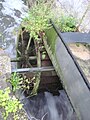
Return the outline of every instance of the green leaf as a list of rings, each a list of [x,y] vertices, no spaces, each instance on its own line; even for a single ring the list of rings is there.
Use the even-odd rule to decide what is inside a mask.
[[[44,53],[42,56],[42,59],[45,59],[46,55]]]

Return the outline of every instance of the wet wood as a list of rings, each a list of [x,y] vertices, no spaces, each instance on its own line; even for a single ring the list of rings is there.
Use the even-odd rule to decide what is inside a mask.
[[[55,37],[53,41],[52,42],[52,37],[50,40],[50,38],[48,39],[47,37],[46,41],[44,38],[44,44],[47,51],[49,55],[49,56],[51,59],[56,71],[57,71],[58,76],[60,77],[64,88],[66,91],[69,98],[71,102],[72,106],[76,113],[78,118],[78,120],[90,120],[90,116],[89,112],[90,110],[90,93],[89,84],[86,83],[87,79],[85,78],[83,73],[80,69],[80,68],[75,59],[71,53],[71,52],[65,43],[61,35],[57,29],[56,28],[54,24],[53,27],[54,27],[53,30],[58,33],[57,34],[56,39]],[[55,46],[54,52],[51,46],[53,43],[54,40],[55,45],[54,48]],[[49,32],[51,31],[48,31],[47,34],[51,34]]]
[[[26,47],[27,48],[27,46],[29,46],[28,49],[29,49],[27,54],[22,53],[23,52],[22,49],[24,50],[27,50],[22,48],[24,47],[20,43],[22,38],[23,37],[19,37],[19,43],[21,46],[16,47],[19,48],[17,49],[21,52],[21,56],[20,54],[18,54],[18,58],[14,60],[11,61],[13,62],[17,62],[18,64],[18,69],[15,69],[11,71],[13,72],[17,72],[21,74],[25,74],[25,75],[29,80],[29,78],[33,78],[35,75],[35,80],[34,87],[30,93],[30,95],[34,95],[38,93],[36,92],[40,92],[49,91],[54,93],[61,89],[62,89],[60,81],[58,77],[57,78],[57,73],[55,71],[53,65],[52,67],[52,63],[47,53],[42,40],[41,38],[38,40],[31,39],[31,41],[28,41]],[[29,62],[31,65],[30,67],[28,64]],[[26,38],[29,40],[30,40],[30,38]],[[23,38],[25,38],[24,36]],[[58,87],[59,86],[61,87]]]
[[[38,72],[36,76],[36,84],[35,82],[34,87],[31,93],[32,94],[34,95],[37,94],[37,93],[39,86],[41,78],[41,72]],[[37,56],[37,67],[41,67],[41,59],[40,52],[39,45],[38,41],[36,41],[34,40],[36,50]]]

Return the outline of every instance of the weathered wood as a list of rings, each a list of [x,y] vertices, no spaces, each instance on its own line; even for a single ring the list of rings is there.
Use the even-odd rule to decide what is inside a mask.
[[[74,42],[86,43],[90,44],[90,33],[86,33],[74,32],[67,32],[65,33],[61,33],[63,40],[67,43],[76,43]]]
[[[36,74],[36,81],[34,85],[34,87],[31,93],[33,95],[37,94],[37,93],[39,86],[41,78],[41,72],[38,72],[37,76]],[[40,52],[39,45],[38,41],[36,41],[34,40],[36,50],[37,58],[37,67],[41,67],[41,61]],[[40,38],[40,40],[41,40],[41,39]],[[48,70],[48,69],[47,68],[47,70]]]
[[[28,51],[26,52],[28,52],[31,41],[31,37],[30,37],[28,42],[26,50]]]
[[[17,53],[20,55],[22,55],[20,51],[17,49]]]
[[[51,49],[51,45],[53,44],[53,41],[47,38],[49,40],[44,40],[45,47],[49,55],[49,56],[51,59],[56,71],[57,71],[58,76],[61,78],[62,82],[63,85],[71,102],[74,109],[76,113],[79,120],[90,120],[90,112],[89,114],[90,108],[90,91],[86,83],[85,82],[84,78],[81,73],[72,57],[71,56],[68,50],[67,48],[66,50],[66,46],[63,41],[62,37],[60,37],[61,33],[60,35],[58,31],[57,36],[54,40],[55,44],[53,47],[54,47],[54,52],[52,47]],[[47,32],[48,35],[49,33],[51,31]],[[55,29],[54,30],[55,32]]]
[[[13,72],[17,72],[21,74],[25,73],[24,74],[28,77],[26,78],[30,78],[35,77],[35,82],[33,83],[33,87],[31,91],[28,92],[29,95],[34,95],[38,93],[39,91],[40,93],[39,89],[40,90],[42,89],[42,91],[43,92],[45,91],[43,90],[48,90],[53,93],[53,92],[55,93],[62,88],[57,86],[62,86],[56,73],[53,67],[52,68],[52,63],[48,56],[47,52],[46,51],[44,47],[44,50],[42,46],[43,44],[43,42],[41,38],[38,39],[40,40],[36,40],[32,39],[30,43],[30,41],[28,41],[26,47],[28,46],[29,50],[27,54],[25,53],[23,56],[19,54],[20,61],[17,58],[15,61],[17,61],[18,60],[18,66],[21,66],[18,68],[22,68],[20,69],[16,69],[11,71]],[[50,81],[50,85],[47,81],[50,79],[45,79],[43,78],[47,78],[49,77],[53,80],[52,81]],[[22,46],[18,46],[18,48],[21,52],[22,53],[21,47],[23,50]],[[24,36],[23,37],[19,39],[19,45],[22,40],[21,39],[25,38]],[[29,62],[32,66],[29,66],[28,63]],[[43,58],[42,54],[46,54],[45,55]],[[44,51],[42,53],[42,48]],[[42,88],[46,88],[47,89],[43,89]],[[25,39],[23,40],[26,41]],[[44,66],[49,66],[47,67]],[[15,60],[11,60],[13,61]],[[51,74],[51,78],[50,76]],[[58,79],[56,79],[57,77]],[[53,81],[54,79],[54,83]],[[26,48],[25,49],[26,51]],[[45,75],[47,76],[44,76]]]

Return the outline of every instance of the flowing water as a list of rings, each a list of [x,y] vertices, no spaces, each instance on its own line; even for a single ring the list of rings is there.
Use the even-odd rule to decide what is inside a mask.
[[[60,95],[58,96],[52,96],[54,95],[48,92],[42,93],[40,93],[36,96],[30,97],[32,98],[27,98],[23,96],[22,97],[21,94],[20,94],[19,98],[23,101],[25,110],[27,113],[29,120],[77,120],[77,118],[75,112],[74,112],[70,103],[66,94],[64,90],[61,90],[59,91]],[[20,97],[21,96],[21,99]]]
[[[0,48],[6,49],[4,50],[8,53],[11,58],[15,58],[16,56],[15,46],[17,38],[17,26],[18,28],[22,19],[25,15],[27,10],[27,6],[25,6],[23,1],[21,0],[0,0]],[[12,63],[12,67],[14,68],[16,67],[15,63],[14,66]]]
[[[16,33],[17,31],[14,30],[19,26],[22,19],[21,18],[25,16],[27,9],[27,7],[25,6],[23,1],[21,0],[0,0],[0,47],[6,50],[10,56],[11,57],[15,57],[15,44],[17,36]]]
[[[28,116],[30,120],[76,120],[76,118],[75,113],[74,113],[70,103],[65,92],[64,91],[60,91],[60,95],[58,96],[54,96],[50,93],[47,92],[38,94],[37,96],[30,98],[28,98],[28,99],[24,97],[24,107],[27,112]],[[21,0],[0,0],[0,48],[3,48],[8,53],[11,58],[15,58],[16,53],[15,52],[15,47],[17,36],[18,35],[14,34],[15,28],[17,28],[19,26],[22,19],[25,15],[27,10],[27,6],[25,6],[23,1]],[[15,34],[17,31],[16,29],[16,31]]]

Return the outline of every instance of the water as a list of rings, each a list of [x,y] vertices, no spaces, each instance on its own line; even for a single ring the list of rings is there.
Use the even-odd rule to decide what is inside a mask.
[[[6,51],[10,56],[11,58],[15,57],[15,45],[17,37],[17,31],[14,30],[19,26],[22,19],[25,15],[27,10],[27,6],[25,6],[23,1],[21,0],[1,0],[0,3],[0,47],[6,50]]]
[[[58,96],[54,96],[50,93],[47,92],[38,94],[37,96],[30,98],[28,98],[28,99],[24,97],[24,107],[27,112],[28,116],[30,120],[76,120],[76,118],[75,113],[74,113],[69,101],[68,100],[68,99],[65,92],[64,91],[60,91],[60,95]],[[17,37],[17,34],[14,34],[15,27],[16,29],[19,26],[22,19],[26,14],[27,8],[27,6],[25,6],[23,1],[21,0],[0,0],[0,47],[4,49],[9,55],[12,58],[16,57],[15,48],[16,41]],[[16,31],[15,33],[17,33],[17,29]]]
[[[38,95],[31,98],[24,98],[24,107],[27,112],[28,116],[30,120],[77,120],[76,117],[76,116],[72,108],[70,103],[64,90],[59,91],[60,95],[58,96],[53,96],[51,93],[47,92],[43,93],[39,93]]]

